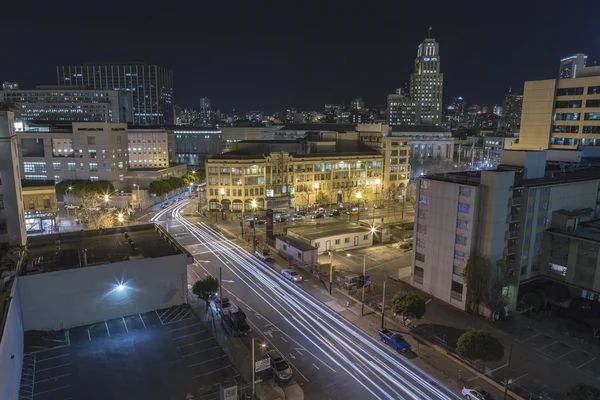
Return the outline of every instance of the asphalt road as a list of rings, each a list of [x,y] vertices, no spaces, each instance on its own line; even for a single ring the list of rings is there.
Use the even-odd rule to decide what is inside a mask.
[[[296,285],[284,279],[277,273],[232,241],[225,238],[204,223],[192,223],[181,215],[188,202],[183,201],[153,216],[154,221],[165,225],[171,235],[189,250],[195,257],[195,264],[189,267],[188,280],[192,282],[209,274],[219,277],[219,267],[222,267],[222,279],[223,289],[234,303],[245,310],[251,326],[256,333],[263,336],[268,345],[277,348],[289,361],[295,369],[296,381],[302,384],[307,399],[458,399],[449,390],[394,352],[372,338]]]

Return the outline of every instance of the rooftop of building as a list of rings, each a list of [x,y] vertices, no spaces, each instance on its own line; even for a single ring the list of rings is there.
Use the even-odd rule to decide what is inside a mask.
[[[346,132],[355,132],[357,124],[348,124],[326,123],[301,123],[297,124],[293,123],[284,125],[280,130],[311,131],[321,132],[328,131],[333,131],[341,133]]]
[[[365,227],[349,223],[339,224],[325,224],[307,225],[287,229],[292,232],[308,240],[313,240],[321,238],[345,234],[349,234],[353,233],[362,234],[370,232],[370,229]]]
[[[335,150],[331,151],[300,153],[290,152],[289,154],[297,158],[337,156],[343,156],[350,157],[354,156],[381,155],[381,153],[359,141],[355,140],[337,140],[335,144]],[[208,160],[222,160],[245,159],[253,159],[265,157],[269,155],[268,153],[257,153],[251,148],[247,149],[240,149],[225,153],[211,156]],[[242,141],[248,143],[282,144],[301,143],[303,139],[295,140],[268,140],[264,141],[256,140]],[[333,142],[325,140],[323,142]],[[310,150],[310,146],[306,147]]]
[[[563,230],[556,229],[550,228],[546,230],[550,232],[563,235],[592,241],[596,242],[600,242],[600,219],[585,222],[581,222],[577,225],[577,229],[568,232]],[[575,212],[573,216],[580,215]]]
[[[29,238],[27,248],[28,272],[33,266],[34,271],[47,272],[82,267],[84,263],[84,251],[86,252],[87,266],[115,263],[134,259],[155,258],[183,254],[191,255],[182,247],[159,225],[151,224],[96,230],[87,230],[49,235],[34,236]]]
[[[21,182],[21,187],[25,189],[26,188],[51,187],[52,188],[56,187],[55,186],[55,181],[53,180],[30,180],[22,179]]]
[[[474,186],[480,186],[481,172],[496,172],[515,171],[515,182],[514,186],[522,186],[526,187],[552,185],[577,182],[600,179],[600,167],[596,166],[578,167],[561,169],[559,166],[547,164],[545,172],[545,176],[541,178],[524,179],[524,167],[519,167],[500,165],[495,170],[473,171],[456,172],[440,174],[427,175],[423,178]]]
[[[287,236],[277,236],[276,239],[277,240],[284,242],[290,246],[293,247],[298,250],[303,251],[309,251],[314,250],[317,248],[316,247],[295,238]]]
[[[391,126],[392,130],[389,135],[392,136],[397,132],[400,133],[449,133],[450,131],[445,128],[441,126],[431,125],[395,125]]]

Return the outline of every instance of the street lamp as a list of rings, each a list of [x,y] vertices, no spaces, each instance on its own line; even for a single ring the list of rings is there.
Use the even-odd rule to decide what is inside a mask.
[[[74,187],[70,186],[67,189],[67,193],[70,197],[70,193],[68,192],[71,192],[73,188]],[[65,207],[67,211],[67,218],[70,218],[69,212],[69,208]],[[72,203],[72,199],[70,199],[70,203]]]
[[[137,187],[137,202],[139,206],[138,208],[141,209],[141,205],[140,190],[140,185],[135,183],[134,182],[133,187]]]
[[[330,296],[332,293],[332,284],[333,272],[333,268],[332,259],[333,253],[330,249],[329,253],[330,259],[330,266],[329,283],[330,283],[329,292]]]
[[[220,209],[221,213],[223,213],[223,198],[225,193],[225,189],[224,188],[220,188],[221,201],[220,205]],[[216,221],[218,218],[218,216],[216,216]],[[222,219],[223,219],[223,215],[222,214]]]
[[[252,340],[252,391],[253,397],[254,399],[255,389],[255,380],[256,382],[255,375],[256,370],[255,357],[255,342],[256,338],[253,337]],[[260,345],[261,349],[265,349],[266,347],[266,343],[261,343]]]
[[[121,225],[124,221],[124,217],[122,213],[119,213],[118,216],[118,220]]]
[[[255,253],[256,251],[256,223],[257,225],[256,215],[257,201],[254,199],[253,198],[251,205],[253,209],[253,249]]]

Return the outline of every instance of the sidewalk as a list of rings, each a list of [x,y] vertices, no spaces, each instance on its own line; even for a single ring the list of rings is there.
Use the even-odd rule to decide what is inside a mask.
[[[458,394],[464,386],[470,387],[478,386],[487,390],[497,399],[502,399],[502,393],[484,380],[478,377],[473,373],[461,368],[457,363],[443,355],[434,349],[406,334],[406,338],[413,348],[415,354],[401,355],[397,357],[404,357],[427,373],[433,378]],[[299,285],[307,292],[371,336],[376,340],[379,340],[378,333],[381,328],[381,314],[377,314],[370,308],[365,306],[365,315],[361,317],[361,303],[336,288],[329,295],[328,284],[324,282],[301,268],[294,268],[303,278],[303,282]],[[220,230],[227,238],[236,238],[248,251],[252,252],[252,245],[241,239],[238,232],[232,232],[222,225],[215,224],[203,218],[205,222]],[[408,332],[408,329],[390,318],[385,319],[385,328],[400,332]],[[288,267],[289,263],[278,255],[273,255],[276,262],[273,266],[278,272]]]

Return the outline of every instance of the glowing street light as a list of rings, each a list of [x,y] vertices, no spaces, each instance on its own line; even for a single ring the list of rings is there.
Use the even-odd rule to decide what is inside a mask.
[[[119,223],[123,223],[124,221],[124,215],[121,213],[118,214],[118,219]]]
[[[257,202],[254,198],[251,203],[252,208],[255,209],[257,208]]]
[[[107,195],[104,195],[104,201],[107,202],[109,201],[109,195],[105,194]]]
[[[359,191],[356,195],[357,199],[362,199],[362,193],[360,192]]]
[[[125,289],[125,286],[123,284],[119,284],[116,289],[119,291],[121,291]]]

